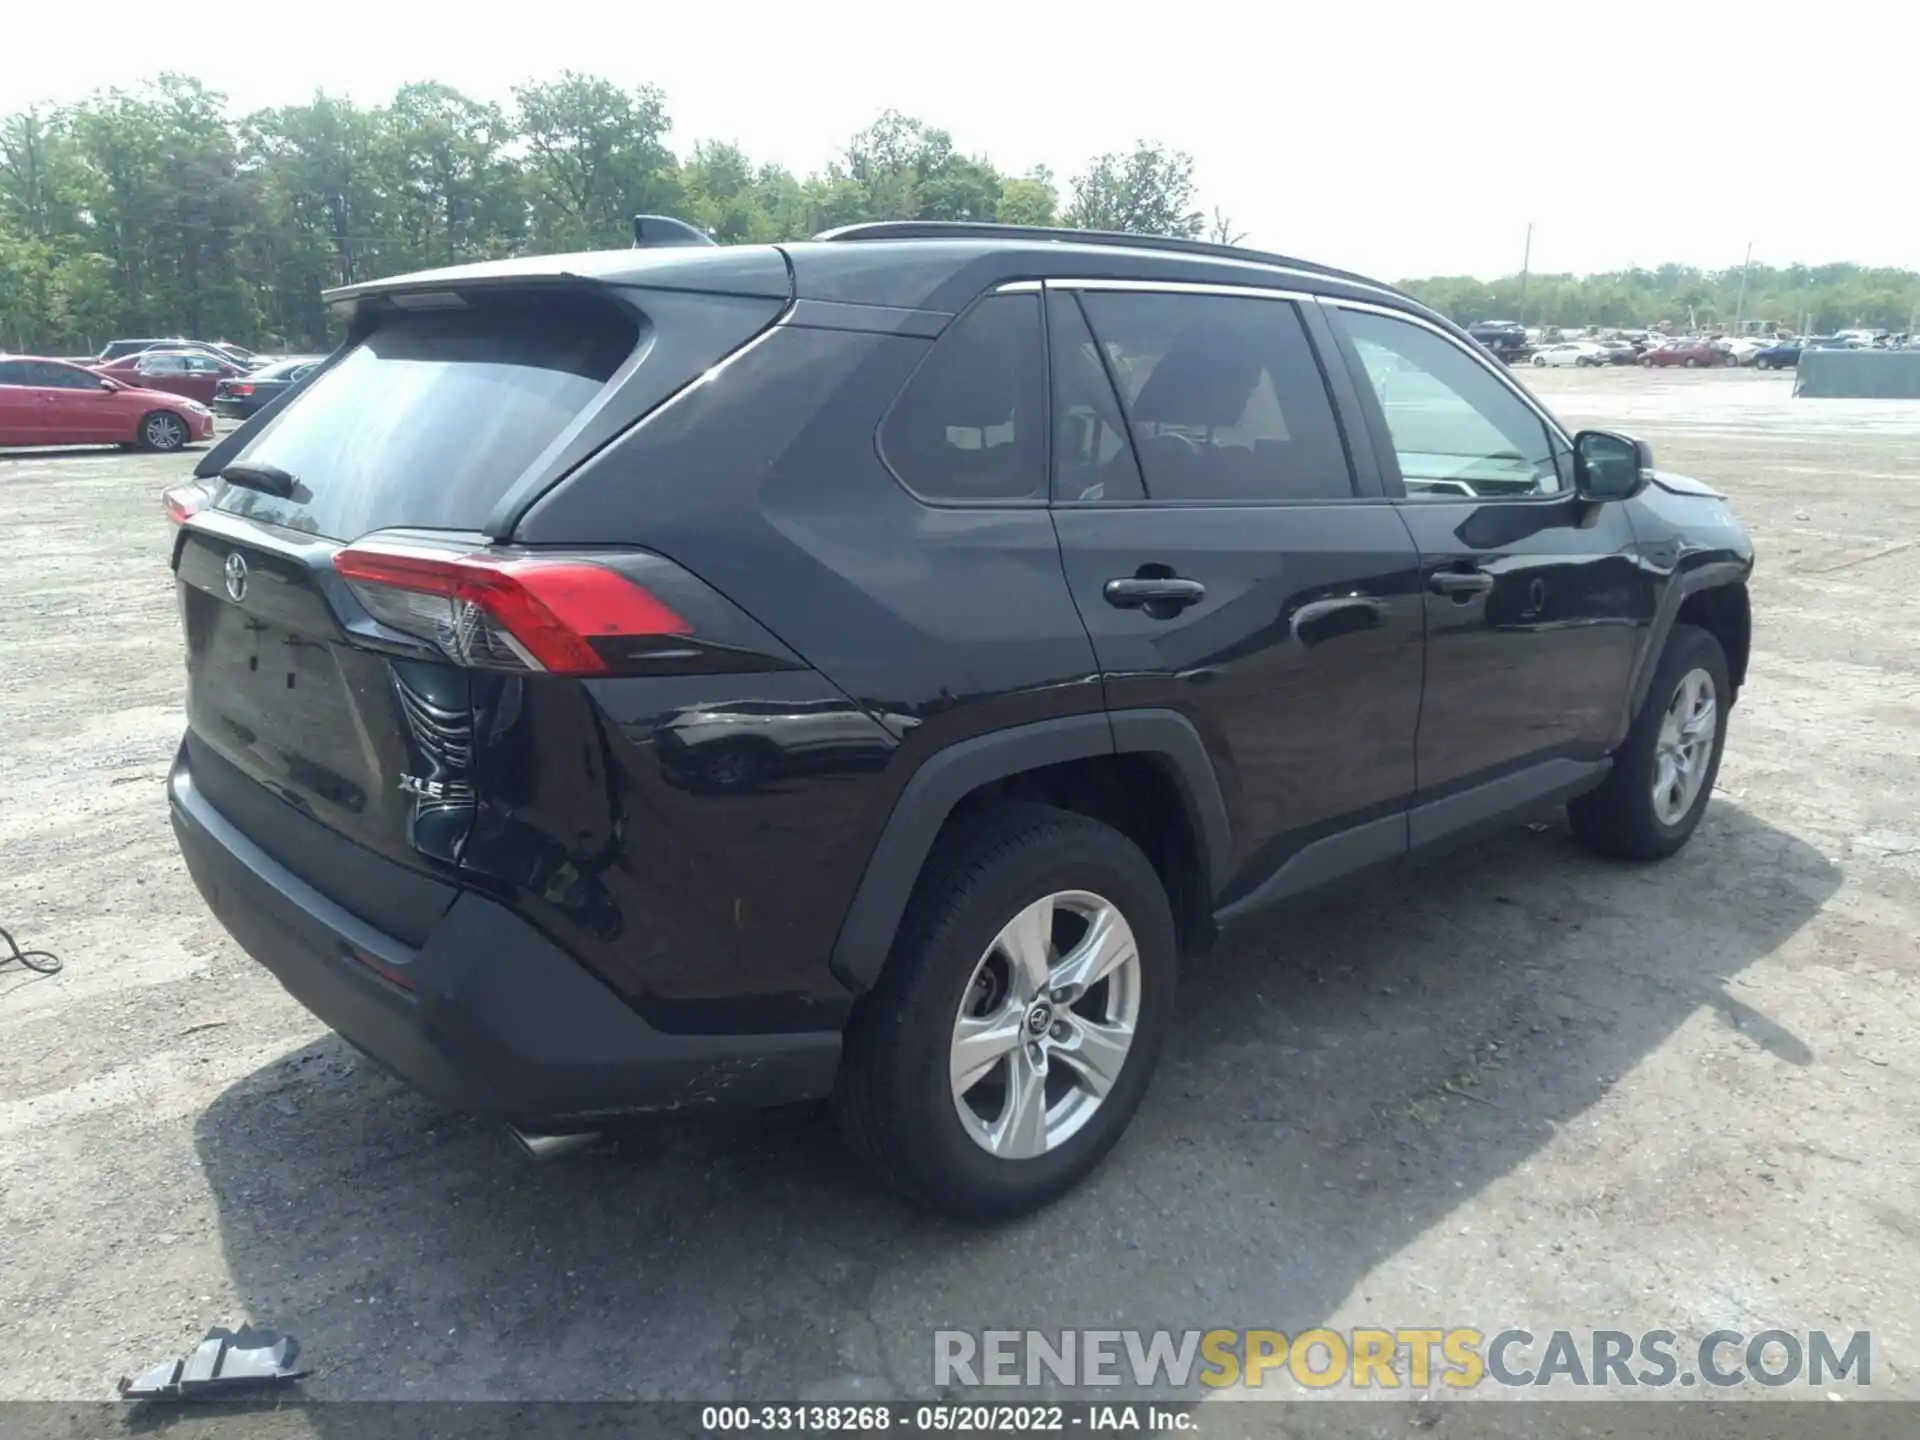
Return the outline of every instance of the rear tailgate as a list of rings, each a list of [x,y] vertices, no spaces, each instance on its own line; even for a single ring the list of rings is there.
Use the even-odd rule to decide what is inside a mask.
[[[174,553],[189,669],[187,753],[198,789],[244,833],[324,893],[355,909],[352,876],[314,873],[312,865],[338,867],[321,846],[299,840],[311,823],[420,871],[447,873],[457,863],[473,817],[474,693],[459,646],[404,614],[374,614],[338,570],[334,558],[357,540],[398,535],[425,546],[485,551],[488,524],[516,493],[536,494],[570,468],[583,434],[614,427],[642,390],[671,394],[771,322],[784,302],[717,296],[698,326],[702,344],[669,343],[668,318],[704,298],[601,287],[438,289],[426,304],[364,303],[347,347],[297,395],[222,457],[221,465],[284,477],[268,490],[214,480],[212,504],[185,521]]]

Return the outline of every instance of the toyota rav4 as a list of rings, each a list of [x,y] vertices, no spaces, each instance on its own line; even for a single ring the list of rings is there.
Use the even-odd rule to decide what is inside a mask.
[[[831,1098],[855,1147],[903,1191],[966,1218],[1012,1216],[1053,1199],[1097,1165],[1137,1111],[1173,1019],[1178,962],[1254,911],[1553,805],[1603,855],[1651,862],[1684,845],[1706,807],[1749,653],[1750,542],[1714,490],[1656,470],[1644,444],[1608,431],[1569,432],[1464,332],[1404,294],[1346,272],[1230,247],[1079,232],[895,222],[781,246],[659,248],[513,260],[382,280],[332,292],[347,338],[334,356],[213,449],[169,504],[189,675],[187,730],[169,781],[172,820],[193,879],[230,933],[318,1017],[422,1091],[544,1137],[583,1133],[625,1113]]]

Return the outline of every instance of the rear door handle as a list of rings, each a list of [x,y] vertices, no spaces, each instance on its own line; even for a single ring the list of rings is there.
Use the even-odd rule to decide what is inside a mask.
[[[1448,595],[1460,600],[1489,591],[1494,586],[1494,576],[1482,570],[1463,571],[1437,571],[1428,576],[1428,588],[1436,594]]]
[[[1164,618],[1179,610],[1204,599],[1205,587],[1200,581],[1178,577],[1126,577],[1107,580],[1103,588],[1104,597],[1111,606],[1123,609],[1144,609],[1157,618]]]

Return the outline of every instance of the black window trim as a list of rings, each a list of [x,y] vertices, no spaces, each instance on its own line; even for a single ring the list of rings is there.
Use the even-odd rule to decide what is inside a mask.
[[[1143,292],[1208,295],[1293,303],[1320,375],[1348,465],[1353,493],[1347,496],[1277,497],[1262,499],[1156,499],[1149,494],[1140,499],[1112,500],[1055,499],[1050,503],[1057,508],[1112,511],[1134,509],[1257,509],[1390,503],[1398,497],[1379,492],[1380,469],[1369,451],[1374,447],[1362,436],[1355,436],[1354,417],[1347,412],[1343,388],[1333,374],[1333,360],[1325,354],[1309,308],[1327,298],[1309,291],[1220,283],[1144,278],[1096,277],[1048,277],[1043,283],[1045,289],[1066,291]],[[1138,463],[1137,445],[1125,404],[1103,353],[1102,360]],[[1141,470],[1143,489],[1147,482]]]
[[[970,511],[985,510],[1045,510],[1049,505],[1053,468],[1051,345],[1047,325],[1047,310],[1040,280],[1020,279],[993,286],[976,297],[948,319],[936,336],[932,336],[871,432],[873,450],[883,468],[915,502],[930,508]],[[919,490],[902,475],[887,456],[882,437],[893,414],[944,337],[983,304],[996,297],[1011,294],[1034,294],[1039,317],[1040,352],[1045,478],[1044,493],[1037,496],[968,498],[929,495]]]
[[[1567,476],[1555,462],[1563,487],[1552,492],[1534,495],[1462,496],[1433,495],[1416,499],[1407,493],[1381,405],[1347,328],[1335,318],[1330,325],[1352,379],[1377,455],[1377,467],[1391,500],[1422,505],[1454,503],[1535,505],[1564,503],[1574,494]],[[1558,441],[1570,454],[1573,441],[1563,425],[1494,360],[1427,318],[1403,308],[1327,295],[1315,296],[1319,304],[1330,309],[1351,309],[1403,321],[1427,330],[1447,342],[1493,376],[1542,423],[1551,441]]]

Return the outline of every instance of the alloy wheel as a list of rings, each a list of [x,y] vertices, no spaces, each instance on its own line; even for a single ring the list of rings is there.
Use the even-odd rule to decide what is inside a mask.
[[[1134,932],[1115,904],[1092,892],[1062,890],[1028,904],[1004,926],[980,958],[961,999],[950,1042],[950,1080],[955,1107],[970,1139],[998,1159],[1031,1159],[1059,1148],[1087,1123],[1116,1084],[1130,1052],[1139,1019],[1142,990],[1141,964]]]
[[[145,437],[148,443],[156,449],[169,450],[177,448],[185,439],[184,427],[176,417],[164,413],[151,416],[145,424]]]
[[[1704,669],[1696,668],[1682,676],[1663,715],[1655,750],[1655,773],[1652,794],[1655,815],[1663,825],[1678,825],[1690,811],[1704,786],[1713,755],[1717,724],[1717,700],[1713,679]]]

